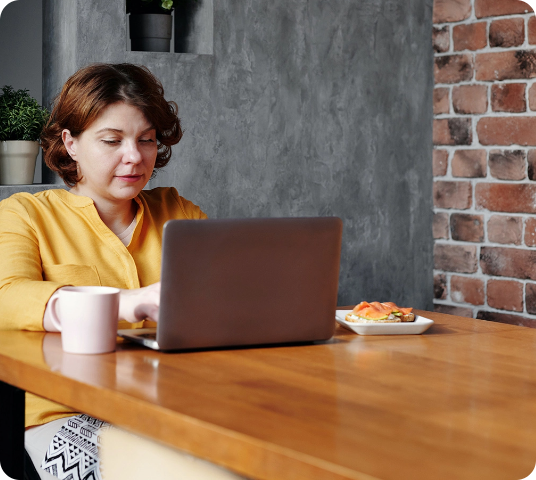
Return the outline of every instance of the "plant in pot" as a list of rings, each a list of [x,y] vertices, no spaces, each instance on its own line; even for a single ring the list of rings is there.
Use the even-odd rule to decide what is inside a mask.
[[[32,184],[35,170],[36,160],[40,148],[39,138],[43,128],[49,117],[49,112],[38,104],[36,100],[29,95],[28,90],[15,90],[10,86],[5,85],[0,91],[0,184]]]
[[[172,33],[172,20],[171,13],[177,0],[126,0],[126,12],[131,14],[129,20],[131,44],[131,50],[138,51],[169,52]]]

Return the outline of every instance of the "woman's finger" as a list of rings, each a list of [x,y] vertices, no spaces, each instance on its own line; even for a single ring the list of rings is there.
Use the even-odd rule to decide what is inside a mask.
[[[138,321],[146,319],[156,322],[158,321],[159,309],[158,305],[145,303],[146,304],[140,304],[135,307],[134,311],[134,315]]]

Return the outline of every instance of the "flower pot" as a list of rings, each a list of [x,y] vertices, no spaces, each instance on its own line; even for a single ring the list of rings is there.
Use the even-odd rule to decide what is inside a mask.
[[[134,51],[170,52],[170,43],[172,35],[172,16],[167,14],[130,14],[130,28],[131,50]]]
[[[23,184],[33,184],[37,156],[40,148],[39,142],[35,141],[11,140],[9,141],[0,141],[0,184],[6,185]]]

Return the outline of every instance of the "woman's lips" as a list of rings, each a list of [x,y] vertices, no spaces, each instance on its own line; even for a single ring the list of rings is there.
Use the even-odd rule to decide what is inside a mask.
[[[118,175],[117,178],[122,181],[129,182],[127,183],[132,183],[137,182],[140,178],[141,180],[142,175],[121,175],[123,176]]]

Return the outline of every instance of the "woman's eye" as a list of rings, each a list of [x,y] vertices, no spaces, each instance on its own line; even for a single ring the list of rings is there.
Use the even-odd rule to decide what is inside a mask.
[[[145,143],[154,143],[154,140],[150,138],[148,139],[140,139],[140,142]]]
[[[120,143],[120,140],[113,140],[103,139],[102,142],[108,145],[115,145]]]

